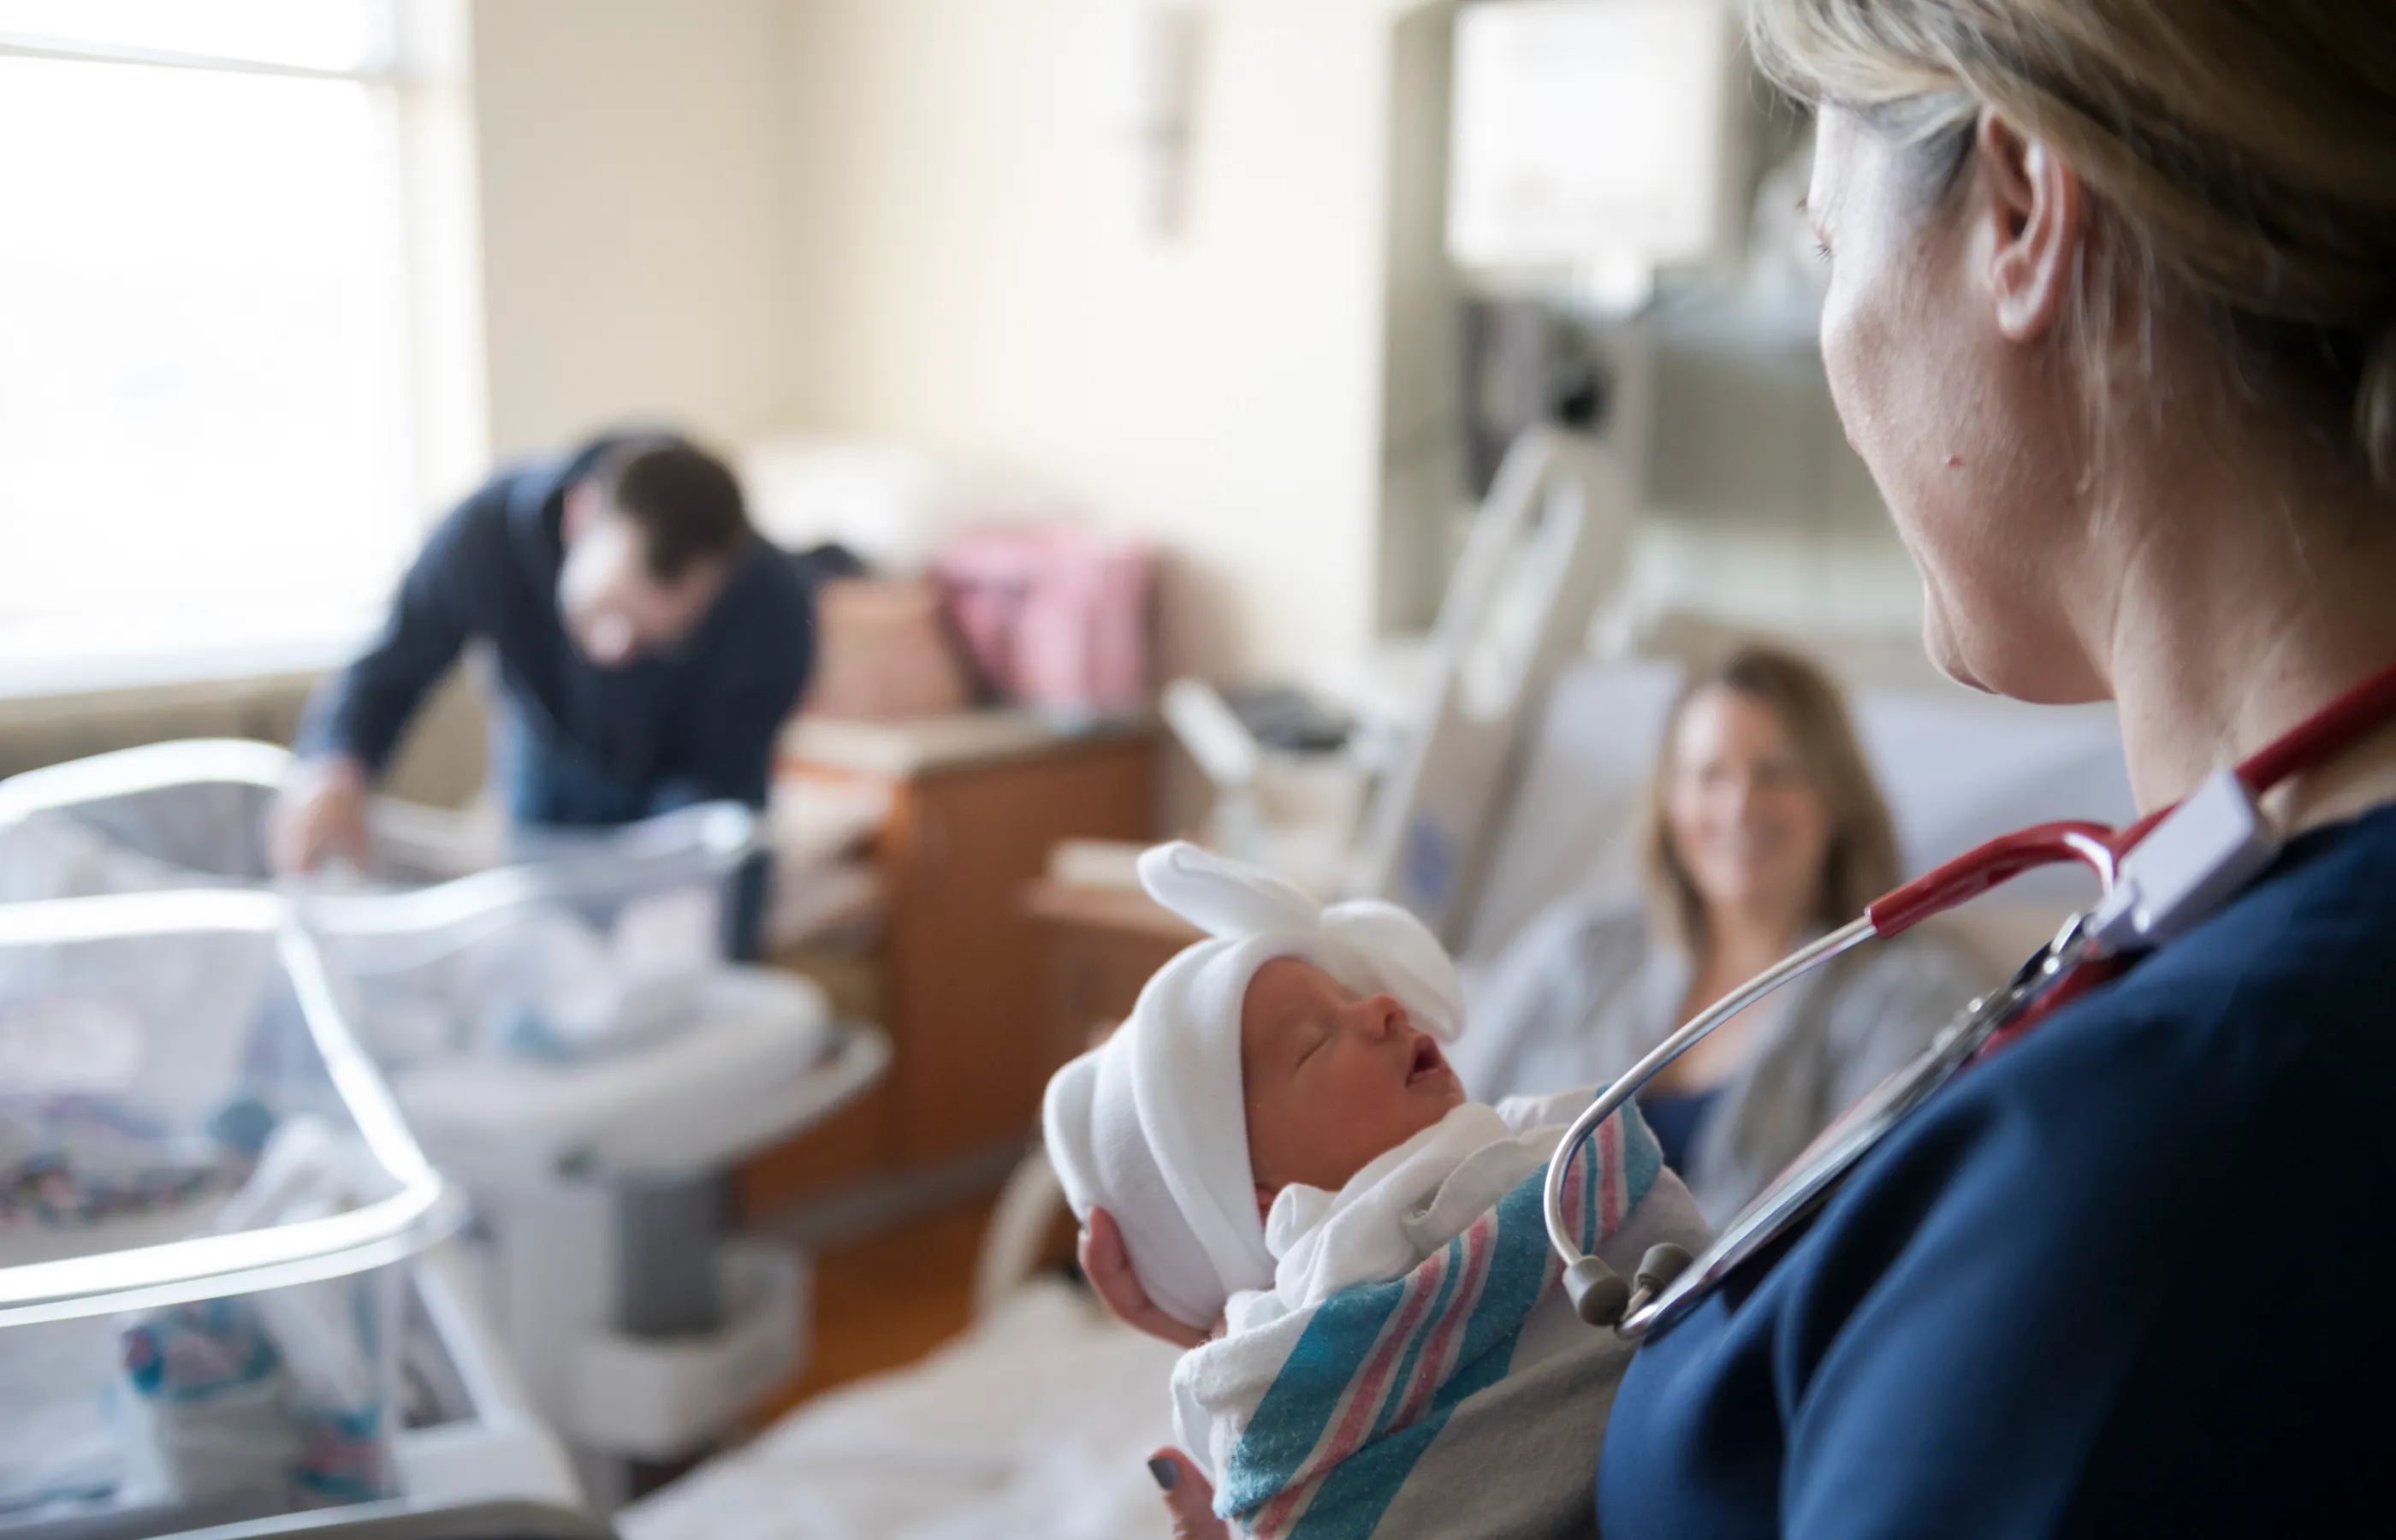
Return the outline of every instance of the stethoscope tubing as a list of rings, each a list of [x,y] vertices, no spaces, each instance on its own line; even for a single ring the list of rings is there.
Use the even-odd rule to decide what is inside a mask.
[[[1629,1102],[1668,1064],[1746,1007],[1878,936],[1868,915],[1852,922],[1788,956],[1681,1027],[1604,1089],[1572,1123],[1551,1161],[1543,1186],[1545,1221],[1551,1244],[1562,1257],[1578,1257],[1581,1250],[1564,1217],[1564,1188],[1574,1153],[1597,1126]]]
[[[1891,936],[2039,867],[2073,862],[2088,867],[2099,882],[2099,907],[2114,893],[2123,859],[2174,809],[2165,806],[2118,830],[2093,822],[2065,821],[2034,826],[1992,839],[1872,902],[1865,915],[1793,952],[1683,1025],[1598,1095],[1559,1139],[1543,1184],[1544,1217],[1551,1246],[1565,1267],[1565,1285],[1586,1318],[1636,1341],[1653,1325],[1672,1279],[1642,1275],[1637,1294],[1610,1285],[1613,1308],[1591,1306],[1585,1270],[1608,1271],[1583,1252],[1564,1215],[1564,1193],[1572,1162],[1594,1128],[1634,1098],[1663,1068],[1748,1006],[1869,941]],[[2316,766],[2396,718],[2396,665],[2370,676],[2235,766],[2235,775],[2250,797],[2259,797],[2291,777]],[[1976,1002],[1940,1043],[1963,1040],[1962,1028],[1979,1027],[1946,1074],[2022,1029],[2073,992],[2072,980],[2083,964],[2105,961],[2085,929],[2095,908],[2076,914],[2005,990]],[[1851,1148],[1817,1170],[1804,1158],[1748,1208],[1691,1271],[1676,1296],[1705,1286],[1756,1250],[1753,1233],[1764,1225],[1779,1229],[1802,1215],[1843,1175],[1847,1164],[1922,1098],[1919,1094],[1844,1142]],[[1793,1175],[1803,1189],[1783,1195],[1780,1189]]]

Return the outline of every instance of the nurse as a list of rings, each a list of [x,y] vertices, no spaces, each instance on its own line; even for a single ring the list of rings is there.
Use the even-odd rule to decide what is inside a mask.
[[[2163,806],[2396,659],[2396,10],[2382,0],[1753,0],[1756,54],[1775,78],[1821,107],[1808,212],[1832,270],[1820,341],[1837,406],[1924,576],[1928,648],[1956,679],[2028,701],[2115,700],[2139,803]],[[2271,794],[2265,808],[2293,837],[2279,862],[2206,923],[1955,1080],[1861,1163],[1806,1231],[1644,1347],[1617,1399],[1596,1469],[1596,1516],[1606,1537],[2341,1534],[2384,1532],[2396,1358],[2396,1239],[2387,1219],[2396,1175],[2396,732],[2381,730]],[[1204,1533],[1188,1498],[1167,1492],[1183,1533]]]
[[[436,529],[405,578],[382,634],[359,659],[318,690],[299,736],[301,764],[276,814],[270,847],[283,870],[311,869],[332,856],[366,857],[366,800],[411,716],[470,641],[490,644],[498,675],[493,768],[518,825],[601,826],[629,823],[699,800],[728,799],[765,806],[775,738],[808,681],[814,641],[813,594],[805,564],[840,555],[831,551],[794,560],[753,531],[736,479],[717,458],[672,435],[611,435],[502,472],[461,503]],[[763,896],[762,865],[744,874],[729,942],[736,955],[753,954]]]
[[[1766,69],[1822,109],[1808,212],[1831,268],[1820,341],[1836,405],[1925,577],[1929,651],[1958,680],[2028,701],[2116,700],[2139,803],[2163,806],[2396,658],[2396,12],[2380,0],[2265,6],[2217,0],[1758,0],[1754,37]],[[2396,1188],[2396,735],[2384,731],[2285,788],[2266,808],[2295,837],[2278,865],[2208,923],[1956,1081],[1862,1166],[1802,1240],[1644,1348],[1617,1401],[1596,1484],[1606,1536],[2355,1533],[2384,1526],[2396,1339],[2388,1201]]]

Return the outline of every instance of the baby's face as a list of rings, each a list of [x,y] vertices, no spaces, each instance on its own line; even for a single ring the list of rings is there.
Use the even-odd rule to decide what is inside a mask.
[[[1360,998],[1311,962],[1286,958],[1269,962],[1255,974],[1242,1003],[1242,1060],[1244,1100],[1251,1165],[1261,1212],[1282,1187],[1294,1182],[1336,1191],[1372,1160],[1435,1123],[1465,1099],[1463,1089],[1431,1038],[1412,1026],[1403,1006],[1387,995]]]

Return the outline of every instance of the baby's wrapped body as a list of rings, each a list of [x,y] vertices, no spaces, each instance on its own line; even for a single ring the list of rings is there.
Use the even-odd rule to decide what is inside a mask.
[[[1195,1327],[1221,1321],[1221,1334],[1182,1359],[1173,1381],[1183,1445],[1215,1478],[1218,1511],[1256,1536],[1568,1535],[1591,1533],[1591,1459],[1630,1351],[1613,1334],[1581,1325],[1564,1293],[1545,1232],[1541,1187],[1556,1142],[1589,1094],[1473,1105],[1437,1048],[1461,1026],[1454,966],[1418,921],[1385,903],[1322,909],[1270,876],[1178,845],[1149,852],[1140,867],[1151,894],[1211,934],[1160,970],[1116,1036],[1054,1077],[1043,1116],[1049,1152],[1078,1218],[1105,1207],[1122,1230],[1131,1268],[1156,1307]],[[1600,1125],[1566,1189],[1582,1243],[1627,1276],[1654,1243],[1702,1244],[1703,1221],[1634,1111]]]
[[[1565,1125],[1591,1098],[1588,1093],[1458,1107],[1437,1124],[1370,1165],[1337,1195],[1293,1187],[1277,1198],[1267,1237],[1279,1260],[1273,1288],[1233,1294],[1223,1336],[1185,1355],[1173,1376],[1178,1431],[1213,1469],[1219,1510],[1254,1536],[1574,1535],[1592,1533],[1591,1459],[1631,1348],[1614,1334],[1581,1323],[1558,1283],[1561,1268],[1547,1241],[1540,1197],[1548,1162]],[[1663,1241],[1695,1248],[1704,1223],[1634,1110],[1602,1123],[1572,1166],[1564,1195],[1583,1242],[1627,1278],[1648,1247]]]

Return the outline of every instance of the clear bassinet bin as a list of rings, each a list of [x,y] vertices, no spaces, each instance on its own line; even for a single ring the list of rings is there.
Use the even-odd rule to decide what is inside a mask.
[[[325,964],[327,992],[383,1074],[414,1137],[473,1199],[476,1285],[533,1405],[585,1451],[653,1459],[694,1450],[803,1355],[804,1259],[725,1237],[714,1195],[725,1167],[805,1127],[858,1095],[885,1070],[890,1046],[877,1029],[835,1022],[821,991],[802,977],[725,961],[722,922],[742,863],[758,851],[756,820],[739,804],[707,803],[616,830],[496,836],[451,815],[383,802],[373,810],[374,867],[345,881],[277,884]],[[285,750],[249,742],[192,741],[132,750],[28,773],[0,783],[0,902],[68,894],[269,883],[260,830],[292,762]]]
[[[390,1498],[398,1492],[402,1340],[410,1297],[406,1263],[455,1228],[463,1208],[427,1162],[345,1021],[315,947],[272,894],[191,890],[0,906],[0,1535],[99,1537],[173,1533],[208,1522]]]
[[[726,914],[741,866],[759,850],[755,816],[737,803],[705,803],[619,829],[498,830],[463,815],[379,798],[373,806],[369,870],[280,883],[341,980],[366,991],[354,1017],[369,1050],[388,1067],[475,1046],[561,1060],[649,1035],[694,1014],[721,967]],[[0,783],[0,902],[198,886],[263,886],[273,881],[263,849],[267,815],[293,763],[288,750],[238,740],[192,740],[145,746],[25,773]]]
[[[146,745],[20,773],[0,782],[0,902],[185,886],[260,886],[274,881],[263,841],[267,816],[295,762],[289,750],[261,742],[196,738]],[[646,895],[697,886],[725,890],[743,861],[761,848],[754,816],[737,802],[704,803],[625,827],[590,830],[546,828],[510,830],[471,816],[379,797],[368,812],[372,844],[369,869],[352,879],[352,889],[378,894],[423,890],[505,868],[555,869],[560,895],[570,894],[600,917]],[[315,883],[306,892],[337,891]]]

